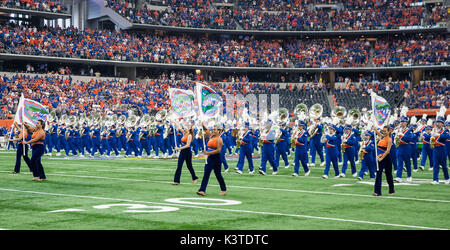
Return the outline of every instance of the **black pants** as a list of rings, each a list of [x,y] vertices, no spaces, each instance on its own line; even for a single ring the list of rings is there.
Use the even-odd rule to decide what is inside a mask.
[[[33,176],[35,177],[39,177],[39,179],[46,179],[45,173],[41,162],[41,159],[44,153],[44,145],[42,144],[37,144],[32,146],[31,169],[32,167]]]
[[[394,193],[394,185],[392,173],[392,163],[390,155],[389,157],[385,157],[382,161],[377,164],[379,168],[376,174],[376,178],[375,182],[374,193],[381,195],[382,176],[383,170],[384,170],[389,187],[389,193]]]
[[[205,164],[204,173],[200,189],[198,190],[201,191],[206,192],[206,190],[211,172],[214,171],[215,175],[220,186],[221,191],[226,191],[226,187],[224,179],[222,175],[221,174],[221,159],[220,154],[210,155],[207,160],[207,164]]]
[[[31,163],[31,161],[29,157],[28,156],[28,145],[25,145],[25,155],[24,152],[24,148],[23,144],[19,143],[18,146],[16,153],[16,162],[14,170],[14,172],[19,173],[20,173],[21,164],[21,160],[22,156],[23,158],[30,170],[30,172],[32,172]]]
[[[192,180],[198,179],[198,178],[195,174],[195,172],[192,165],[192,153],[190,148],[187,148],[180,151],[180,154],[178,158],[178,162],[177,167],[174,178],[174,182],[179,183],[180,183],[180,180],[182,168],[184,161],[186,161],[186,164],[189,171],[192,177]]]

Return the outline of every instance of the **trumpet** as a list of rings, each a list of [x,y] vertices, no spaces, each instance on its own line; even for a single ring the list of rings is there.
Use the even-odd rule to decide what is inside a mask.
[[[364,160],[364,157],[366,153],[364,149],[365,147],[364,148],[366,141],[364,141],[360,144],[362,144],[360,149],[359,152],[359,159],[361,159],[361,161]]]
[[[236,140],[236,148],[239,149],[241,145],[241,142],[243,138],[245,132],[244,129],[240,129],[238,136]]]
[[[433,149],[434,149],[436,142],[436,138],[437,137],[434,136],[430,137],[430,148]],[[437,133],[437,132],[436,128],[433,128],[431,135],[432,133],[432,135]]]
[[[345,147],[346,143],[344,142],[342,142],[341,147],[341,153],[344,153],[346,148]]]
[[[295,127],[292,134],[291,142],[290,145],[291,143],[291,148],[295,148],[296,145],[296,141],[299,131],[297,127]]]

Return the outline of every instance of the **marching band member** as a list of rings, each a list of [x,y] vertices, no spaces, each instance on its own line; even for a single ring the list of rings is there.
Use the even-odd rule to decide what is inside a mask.
[[[360,149],[361,136],[361,132],[357,124],[354,126],[353,126],[352,130],[355,136],[356,142],[354,145],[354,149],[355,155],[354,153],[355,164],[359,164],[360,163],[359,159],[359,155],[358,153]]]
[[[149,141],[148,136],[149,138],[149,131],[144,127],[142,128],[141,129],[139,135],[139,140],[141,147],[139,154],[139,156],[143,156],[142,155],[144,148],[148,156],[150,156],[151,152]]]
[[[103,131],[101,133],[101,146],[100,155],[103,155],[105,152],[109,157],[110,152],[108,140],[108,134],[109,134],[106,128],[107,127],[103,127]]]
[[[120,151],[122,151],[122,148],[124,152],[126,152],[128,148],[127,147],[127,138],[126,140],[127,128],[126,130],[125,126],[123,126],[119,129],[121,130],[121,133],[118,139],[117,137],[117,140],[120,141]]]
[[[243,135],[242,135],[240,148],[239,153],[239,157],[238,162],[236,167],[239,168],[235,171],[240,174],[241,174],[244,166],[244,161],[246,157],[249,165],[249,173],[252,174],[254,173],[253,161],[252,156],[252,138],[253,140],[252,133],[249,123],[247,121],[245,124],[245,131]]]
[[[258,143],[260,134],[260,130],[259,129],[255,129],[254,133],[252,135],[253,140],[252,141],[252,152],[253,154],[254,150],[259,151],[258,147]]]
[[[48,156],[51,156],[52,152],[52,148],[53,146],[50,139],[49,126],[47,126],[45,130],[44,129],[46,135],[44,141],[44,154]]]
[[[119,154],[117,147],[116,130],[116,128],[114,124],[113,126],[112,124],[111,129],[109,129],[108,139],[108,143],[109,145],[110,151],[114,151],[115,155],[118,156]],[[109,157],[109,154],[108,155]]]
[[[273,174],[277,174],[278,167],[275,162],[274,156],[275,150],[274,142],[275,138],[275,130],[271,129],[272,125],[272,121],[268,120],[266,123],[266,127],[264,131],[263,131],[261,135],[263,142],[263,144],[261,148],[261,163],[259,173],[263,175],[266,175],[266,166],[268,160],[273,169]]]
[[[341,177],[345,177],[345,173],[347,168],[348,161],[350,161],[351,169],[353,176],[356,177],[357,171],[356,173],[355,156],[355,144],[357,144],[356,137],[352,130],[352,126],[347,124],[344,128],[344,132],[342,140],[342,146],[341,150],[343,151],[343,163],[342,172],[340,175]]]
[[[447,156],[450,163],[450,138],[447,138],[446,143],[445,141]],[[450,132],[450,122],[448,118],[450,117],[447,117],[447,122],[446,120],[445,126],[448,132],[449,130]]]
[[[336,134],[336,133],[337,128],[332,123],[328,128],[328,132],[323,134],[320,141],[326,145],[326,155],[325,159],[326,163],[324,171],[324,176],[323,174],[321,178],[328,179],[328,174],[330,169],[330,165],[332,162],[335,173],[335,177],[333,178],[338,178],[341,176],[339,175],[338,158],[337,146],[338,140]]]
[[[100,152],[98,153],[102,154],[101,144],[100,139],[101,139],[99,125],[97,124],[98,125],[94,125],[94,127],[91,132],[92,134],[91,139],[92,141],[91,156],[94,156],[96,152]]]
[[[299,126],[299,131],[295,134],[293,134],[293,138],[295,141],[295,146],[294,173],[291,175],[295,177],[299,175],[299,171],[300,163],[300,161],[305,172],[305,176],[309,176],[310,172],[310,171],[307,165],[308,165],[308,156],[307,151],[308,137],[308,133],[306,130],[306,123],[303,121],[299,121],[298,128]]]
[[[289,138],[288,131],[286,128],[286,123],[282,123],[280,127],[281,135],[279,139],[276,143],[276,148],[275,163],[277,164],[277,168],[279,168],[279,166],[280,156],[281,156],[285,164],[285,168],[289,167],[288,157],[287,156],[287,152],[289,149]]]
[[[440,116],[436,118],[436,126],[433,130],[431,134],[432,137],[431,142],[432,147],[434,147],[433,152],[433,160],[434,164],[433,169],[433,179],[432,184],[439,184],[439,178],[438,180],[439,175],[440,167],[442,167],[443,175],[444,173],[445,184],[450,184],[450,180],[447,166],[446,162],[447,158],[446,146],[446,142],[450,137],[449,131],[444,127],[445,122],[444,117]]]
[[[223,142],[220,136],[221,130],[219,125],[215,125],[211,131],[205,128],[204,129],[207,135],[209,135],[210,139],[207,144],[206,148],[203,152],[207,157],[207,163],[205,164],[204,173],[202,180],[201,186],[197,192],[198,195],[205,196],[206,189],[208,184],[211,171],[214,171],[216,177],[221,189],[220,195],[226,195],[226,185],[223,177],[221,174],[221,167],[220,152],[223,147]]]
[[[131,127],[129,131],[128,130],[129,135],[127,134],[128,141],[128,145],[126,155],[127,157],[131,155],[131,152],[134,152],[135,156],[135,157],[139,156],[139,147],[138,149],[139,143],[138,145],[139,139],[139,132],[134,126],[132,127]],[[162,138],[162,135],[161,136]]]
[[[167,124],[166,124],[168,131],[166,132],[168,137],[164,138],[164,144],[166,149],[168,153],[168,156],[171,157],[173,153],[173,149],[175,142],[174,133],[174,129],[172,125],[170,123],[169,125],[169,121],[166,121]]]
[[[64,123],[61,123],[58,128],[58,146],[60,149],[64,149],[66,157],[67,156],[69,156],[69,152],[68,145],[66,138],[66,127]]]
[[[320,123],[320,117],[318,117],[314,119],[315,125],[312,126],[312,130],[308,133],[311,135],[310,140],[310,149],[311,161],[310,166],[315,166],[316,155],[316,151],[318,153],[321,161],[321,166],[324,166],[325,163],[324,158],[323,151],[323,147],[325,146],[322,142],[321,144],[321,139],[323,132],[322,133],[323,128],[323,124]],[[314,133],[314,127],[317,128],[316,133]]]
[[[12,141],[8,141],[7,148],[7,150],[9,150],[11,146],[14,149],[16,149],[16,144]],[[6,133],[10,134],[10,138],[14,138],[16,134],[16,133],[12,127],[11,130],[10,130]]]
[[[156,157],[160,156],[159,155],[159,154],[160,149],[163,155],[166,153],[164,145],[164,140],[163,136],[164,132],[164,127],[161,120],[158,120],[157,122],[155,136],[154,136],[156,148],[155,153]]]
[[[426,163],[428,157],[430,163],[429,168],[431,170],[433,166],[433,162],[432,151],[430,144],[432,128],[431,126],[426,126],[420,138],[422,142],[422,149],[421,156],[420,169],[424,171]]]
[[[341,149],[342,142],[342,138],[344,130],[344,126],[343,125],[344,121],[345,120],[341,119],[336,126],[336,131],[337,143],[336,147],[338,151],[338,163],[339,165],[343,165],[342,156],[342,147]]]
[[[398,132],[396,136],[399,140],[398,145],[398,167],[396,173],[396,177],[393,181],[401,182],[403,168],[403,164],[405,164],[407,172],[407,181],[412,181],[411,172],[411,164],[410,160],[411,156],[411,151],[410,153],[411,148],[408,143],[412,141],[413,135],[411,129],[407,127],[408,122],[408,118],[406,116],[402,116],[400,120],[400,127]]]
[[[57,154],[55,155],[59,156],[60,154],[60,150],[58,142],[58,134],[57,136],[58,125],[54,119],[50,126],[49,136],[49,140],[51,144],[52,148],[56,149],[57,150]],[[52,153],[52,150],[49,150],[50,154]]]
[[[186,128],[187,129],[179,129],[177,132],[179,131],[183,133],[183,137],[181,138],[180,143],[181,147],[176,147],[175,150],[180,152],[178,158],[177,168],[175,172],[174,180],[173,185],[177,185],[180,184],[180,180],[183,163],[186,161],[186,164],[192,178],[192,184],[196,184],[198,178],[196,175],[192,165],[192,157],[191,144],[193,140],[194,136],[193,130],[191,127],[190,129]]]
[[[14,174],[20,173],[21,162],[22,156],[31,172],[32,170],[30,157],[29,159],[28,155],[28,145],[24,144],[23,143],[22,145],[23,141],[27,141],[31,140],[31,134],[25,126],[23,130],[16,124],[18,123],[14,122],[14,126],[17,131],[20,131],[18,138],[14,139],[9,139],[10,142],[17,142],[16,161],[13,173]]]
[[[90,133],[90,129],[86,122],[83,122],[82,128],[81,141],[81,147],[83,150],[83,156],[84,154],[84,150],[85,150],[89,153],[87,154],[91,154],[92,146],[91,147],[91,142],[89,134]]]
[[[400,120],[395,120],[394,123],[389,126],[389,131],[391,134],[391,138],[394,143],[393,144],[391,147],[391,153],[390,153],[393,166],[394,172],[397,170],[398,166],[398,151],[397,147],[395,143],[396,132],[400,122],[398,121]]]
[[[221,161],[224,167],[224,171],[227,172],[228,172],[229,168],[228,164],[226,160],[225,153],[226,155],[226,143],[227,137],[225,127],[222,131],[221,135],[220,135],[222,139],[223,143],[223,147],[220,153]]]
[[[84,157],[84,149],[82,147],[81,142],[80,131],[78,126],[76,126],[73,131],[73,136],[74,150],[80,152],[81,156]]]
[[[389,195],[393,195],[395,191],[394,190],[394,183],[392,173],[392,164],[391,157],[388,156],[391,154],[391,145],[393,144],[391,136],[389,130],[388,126],[385,126],[380,134],[375,128],[375,132],[381,138],[377,146],[377,151],[376,149],[377,155],[376,159],[378,162],[378,166],[374,188],[373,196],[381,196],[381,188],[382,174],[384,171],[389,187]]]
[[[45,123],[42,119],[37,122],[35,129],[26,124],[23,125],[31,132],[33,132],[32,139],[22,143],[27,144],[32,144],[32,156],[30,160],[31,164],[31,169],[33,173],[33,177],[32,180],[37,180],[42,181],[46,180],[45,172],[41,162],[41,159],[44,154],[44,144],[46,135],[45,130]]]
[[[192,148],[194,152],[194,156],[196,157],[198,156],[199,148],[198,137],[199,139],[199,132],[198,134],[199,130],[195,127],[193,128],[194,136],[192,144]],[[200,142],[201,144],[204,142]],[[193,120],[192,122],[194,122]]]
[[[375,179],[376,167],[374,160],[374,155],[373,153],[375,149],[375,145],[374,142],[373,137],[370,131],[367,131],[363,134],[364,138],[360,153],[361,167],[360,171],[358,175],[358,180],[363,180],[364,174],[368,171],[371,179]]]
[[[75,142],[74,141],[74,130],[72,125],[70,125],[68,129],[68,133],[66,138],[68,147],[68,152],[66,152],[66,154],[67,156],[69,152],[72,151],[72,155],[77,155],[76,146]]]
[[[411,157],[413,164],[413,171],[416,172],[418,171],[418,166],[417,162],[418,154],[418,149],[417,142],[420,136],[420,132],[413,132],[416,128],[417,130],[417,126],[416,124],[412,124],[411,126],[412,136],[410,144],[409,142],[411,149]]]
[[[227,124],[226,129],[224,132],[225,134],[225,139],[224,143],[229,155],[233,154],[232,153],[232,137],[231,132],[232,130]]]

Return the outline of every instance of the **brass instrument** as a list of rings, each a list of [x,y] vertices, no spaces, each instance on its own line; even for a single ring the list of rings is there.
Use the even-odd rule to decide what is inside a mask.
[[[279,111],[279,121],[282,123],[288,123],[289,121],[289,111],[285,108],[280,108]]]
[[[165,131],[164,129],[163,137],[164,139],[168,138],[169,133],[171,128],[170,125],[171,124],[166,123],[167,125]]]
[[[70,116],[68,120],[68,124],[73,126],[76,125],[77,121],[77,118],[74,116]]]
[[[290,144],[291,148],[295,148],[296,144],[295,142],[297,138],[296,138],[298,134],[298,132],[299,132],[297,127],[295,126],[293,131],[292,133],[291,140]]]
[[[323,113],[323,107],[321,104],[317,103],[310,107],[309,111],[309,115],[310,119],[314,120],[321,117]],[[313,137],[317,134],[318,130],[317,125],[319,124],[314,124],[309,131],[311,135],[310,137],[312,138]]]
[[[306,105],[307,104],[300,103],[302,104],[298,104],[295,108],[294,110],[294,114],[297,118],[301,118],[300,117],[302,114],[305,115],[308,113],[308,109]]]
[[[361,112],[357,109],[356,108],[354,109],[350,109],[348,112],[348,116],[346,117],[351,117],[353,120],[352,125],[356,125],[355,126],[359,125],[359,120],[361,116]]]
[[[395,134],[394,139],[394,143],[396,147],[399,147],[400,140],[400,136],[398,134],[400,130],[400,127],[396,127],[398,128],[395,128],[394,132]]]
[[[336,117],[340,119],[341,120],[346,116],[347,112],[346,108],[341,106],[339,106],[335,107],[332,111],[332,117]]]
[[[232,137],[237,138],[237,137],[239,130],[236,128],[234,128],[231,132]]]
[[[70,133],[69,129],[66,129],[65,136],[64,134],[66,141],[70,135]]]
[[[105,117],[103,121],[104,126],[109,127],[112,125],[113,125],[112,118],[113,117],[109,115]]]
[[[437,137],[434,136],[430,137],[430,148],[433,149],[434,149],[436,142],[436,138]],[[432,135],[438,133],[436,128],[437,127],[433,128],[431,135],[432,133]]]
[[[156,121],[159,121],[164,122],[166,120],[167,116],[167,111],[165,110],[161,110],[157,112],[155,116]]]
[[[126,121],[126,119],[125,115],[121,115],[118,119],[117,122],[118,126],[116,132],[116,138],[118,138],[122,135],[122,131],[121,127],[123,126]]]
[[[360,143],[362,144],[359,151],[359,158],[361,161],[364,160],[365,153],[366,155],[365,148],[366,140],[364,140]]]
[[[239,132],[238,137],[236,139],[236,148],[239,149],[241,144],[241,142],[246,131],[244,129],[240,129]]]

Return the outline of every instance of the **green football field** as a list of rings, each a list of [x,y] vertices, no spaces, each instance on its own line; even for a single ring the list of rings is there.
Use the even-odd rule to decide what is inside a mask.
[[[450,229],[450,184],[431,185],[432,172],[427,169],[413,173],[413,182],[396,183],[394,196],[390,196],[383,176],[383,197],[373,197],[373,183],[367,174],[362,182],[351,176],[349,168],[345,178],[333,179],[334,171],[330,170],[330,179],[321,179],[324,167],[318,166],[311,168],[311,176],[305,177],[301,167],[300,177],[292,177],[293,167],[280,169],[277,176],[272,176],[270,169],[267,176],[248,174],[248,166],[246,162],[242,176],[235,173],[236,160],[229,160],[230,173],[223,173],[229,192],[221,197],[218,184],[213,173],[204,198],[195,194],[200,185],[203,174],[204,160],[196,159],[193,164],[200,181],[192,186],[189,172],[184,165],[180,186],[171,185],[176,165],[176,159],[110,159],[106,160],[80,159],[67,159],[44,156],[42,160],[48,180],[41,182],[31,181],[32,176],[23,161],[21,174],[11,174],[15,161],[15,151],[0,151],[0,229],[18,230],[51,229],[59,230],[74,229],[83,229],[192,230],[276,230],[280,229],[311,230],[403,230],[430,229]],[[257,171],[260,160],[253,160]],[[293,162],[293,153],[289,159]],[[441,182],[443,178],[441,170],[440,175]]]

